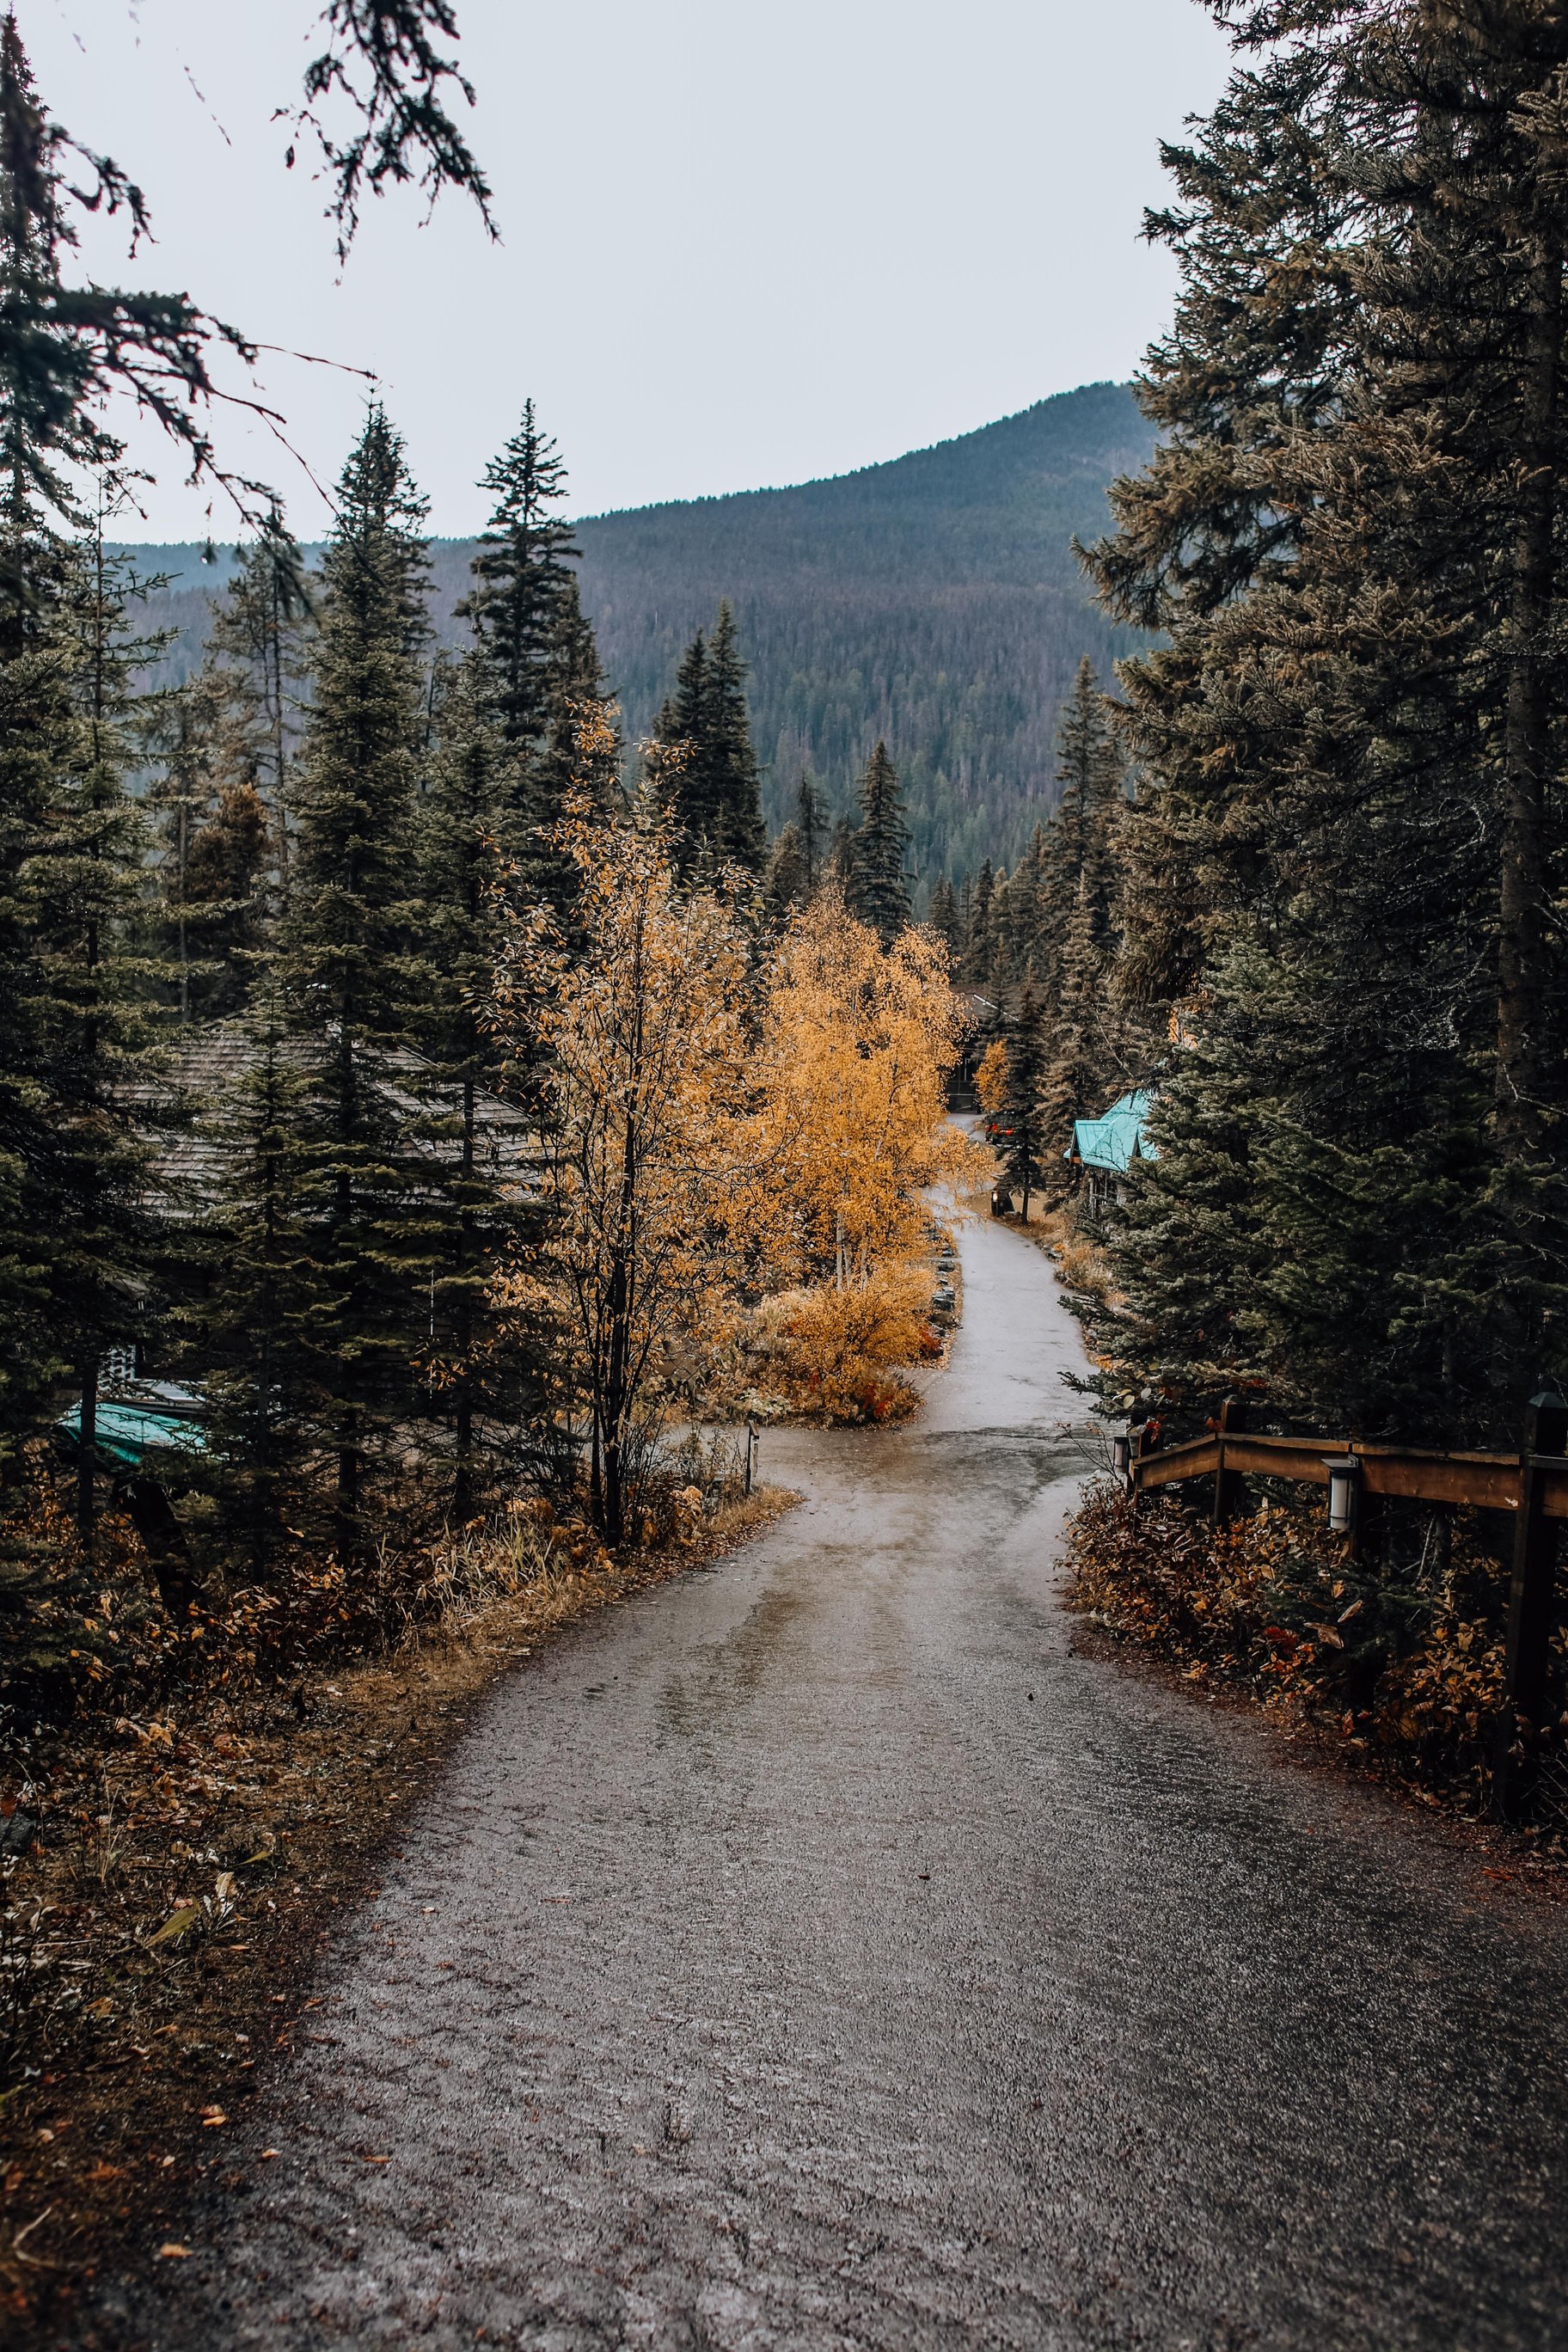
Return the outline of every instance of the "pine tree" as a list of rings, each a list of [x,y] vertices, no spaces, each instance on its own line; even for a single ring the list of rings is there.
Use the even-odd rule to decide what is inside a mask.
[[[526,401],[519,430],[486,470],[482,484],[496,502],[472,564],[474,586],[457,610],[470,620],[475,636],[476,682],[509,757],[513,807],[532,830],[519,847],[530,888],[563,919],[568,915],[575,887],[569,865],[545,836],[565,812],[569,793],[584,782],[575,762],[579,715],[603,701],[604,685],[593,631],[581,608],[572,529],[556,511],[566,494],[565,468],[553,441],[542,432],[531,400]],[[616,779],[607,772],[595,780],[606,810],[617,796]]]
[[[942,877],[932,888],[929,919],[931,926],[946,943],[952,969],[956,971],[961,960],[963,946],[963,929],[960,908],[951,881]]]
[[[875,929],[885,949],[911,920],[911,908],[905,866],[909,839],[897,774],[883,741],[879,740],[858,789],[863,819],[856,839],[850,909]]]
[[[988,982],[995,956],[992,920],[992,905],[995,876],[989,857],[984,861],[972,887],[966,884],[967,910],[964,950],[963,977],[973,983]]]
[[[784,825],[773,847],[764,881],[763,906],[770,921],[776,925],[786,919],[791,910],[806,903],[811,894],[807,881],[807,867],[799,830],[792,822]]]
[[[414,836],[416,772],[425,728],[422,656],[426,639],[425,505],[408,477],[402,442],[379,407],[373,407],[340,480],[335,526],[324,557],[313,696],[295,789],[299,827],[289,912],[280,932],[277,970],[311,1084],[297,1147],[302,1180],[314,1204],[309,1344],[336,1465],[335,1537],[345,1557],[358,1556],[365,1538],[365,1484],[373,1469],[385,1467],[394,1422],[414,1411],[413,1365],[428,1339],[428,1287],[440,1270],[443,1216],[430,1199],[430,1168],[393,1092],[387,1057],[407,1045],[419,910],[409,853]]]
[[[490,1295],[498,1259],[519,1244],[521,1214],[507,1195],[505,1172],[494,1166],[483,1123],[482,1098],[500,1083],[500,1050],[483,1013],[503,931],[499,896],[509,866],[518,861],[515,759],[493,715],[481,663],[473,653],[444,675],[437,698],[437,748],[418,815],[418,881],[422,909],[418,943],[422,979],[409,1032],[426,1061],[417,1086],[426,1109],[425,1132],[444,1169],[431,1236],[441,1260],[432,1270],[427,1374],[452,1429],[451,1517],[458,1524],[469,1518],[489,1478],[497,1453],[525,1414],[534,1369],[516,1345],[501,1348]]]
[[[312,1148],[314,1077],[276,984],[267,976],[232,1034],[237,1065],[230,1083],[205,1114],[221,1155],[222,1181],[205,1238],[206,1283],[182,1312],[190,1361],[205,1381],[210,1410],[210,1457],[223,1533],[231,1556],[262,1581],[281,1552],[335,1533],[312,1475],[314,1450],[321,1441],[323,1389],[314,1322],[321,1302],[320,1244],[330,1211],[331,1173]]]
[[[94,339],[109,313],[85,296],[74,329],[60,269],[69,245],[58,133],[42,117],[14,21],[0,24],[0,1476],[15,1476],[26,1444],[58,1409],[55,1389],[74,1372],[82,1383],[84,1517],[90,1507],[91,1442],[98,1360],[107,1340],[122,1337],[138,1276],[133,1212],[137,1165],[115,1088],[132,1046],[121,942],[141,848],[136,815],[123,791],[127,679],[116,656],[121,617],[117,576],[71,486],[81,474],[103,471],[120,453],[89,411],[97,379]]]
[[[805,895],[814,896],[822,879],[828,850],[829,813],[826,802],[808,772],[803,772],[797,791],[795,821],[800,845]]]
[[[833,826],[827,869],[829,881],[847,903],[853,889],[858,835],[857,830],[847,814],[842,813]]]
[[[495,719],[507,744],[532,748],[548,737],[554,716],[554,653],[564,599],[575,578],[568,565],[578,554],[568,525],[555,510],[566,495],[565,468],[555,444],[538,425],[533,401],[528,399],[518,431],[487,467],[480,486],[494,496],[494,509],[471,565],[475,585],[457,610],[471,621]]]
[[[737,864],[753,874],[761,873],[767,844],[760,805],[760,771],[752,743],[744,686],[746,666],[741,656],[731,608],[726,601],[720,605],[716,625],[709,644],[704,754],[710,765],[714,821],[711,848],[718,862]]]
[[[264,518],[255,540],[238,550],[239,566],[216,607],[207,646],[207,697],[217,705],[207,722],[226,738],[226,761],[233,785],[248,782],[264,799],[281,902],[287,905],[290,878],[292,768],[298,751],[314,606],[302,553],[275,505]]]
[[[1027,1222],[1031,1195],[1040,1189],[1043,1139],[1039,1100],[1045,1076],[1045,1043],[1040,1000],[1032,982],[1026,982],[1006,1034],[1006,1074],[999,1120],[1004,1173],[1008,1188],[1021,1194],[1023,1218]]]
[[[1564,877],[1553,815],[1568,702],[1542,647],[1555,619],[1568,421],[1563,406],[1562,90],[1568,32],[1548,11],[1437,9],[1368,12],[1344,5],[1242,21],[1243,68],[1192,147],[1173,153],[1179,206],[1156,223],[1184,272],[1175,331],[1152,357],[1145,399],[1167,437],[1150,473],[1117,492],[1118,532],[1095,559],[1114,609],[1168,640],[1123,672],[1141,792],[1127,823],[1121,991],[1178,1018],[1153,1131],[1161,1154],[1128,1210],[1129,1315],[1195,1414],[1215,1402],[1204,1381],[1245,1360],[1281,1410],[1316,1423],[1474,1440],[1511,1436],[1522,1398],[1558,1365],[1568,1286],[1560,943],[1542,910]],[[1184,1261],[1180,1274],[1149,1252],[1151,1232]]]
[[[98,1366],[107,1349],[135,1336],[138,1297],[150,1292],[154,1229],[142,1182],[146,1152],[135,1132],[128,1099],[149,1034],[133,939],[145,835],[141,814],[126,785],[135,760],[136,677],[146,652],[127,632],[128,567],[107,553],[103,534],[107,491],[88,535],[73,548],[55,624],[54,656],[72,682],[70,724],[51,740],[48,797],[16,877],[32,966],[27,1024],[46,1124],[35,1166],[35,1213],[47,1217],[47,1314],[56,1347],[81,1381],[79,1514],[84,1536],[91,1537]]]
[[[1062,713],[1058,740],[1060,798],[1040,845],[1035,950],[1042,975],[1052,974],[1061,941],[1082,903],[1094,945],[1103,950],[1110,941],[1117,877],[1116,842],[1124,789],[1122,763],[1091,663],[1086,657],[1080,664],[1072,694]]]
[[[1049,1201],[1059,1200],[1068,1188],[1068,1158],[1077,1118],[1100,1114],[1121,1091],[1114,1036],[1105,1006],[1107,956],[1096,940],[1096,916],[1089,881],[1086,875],[1072,916],[1057,947],[1052,997],[1046,1003],[1040,1026],[1040,1071],[1037,1085],[1037,1111],[1043,1191]]]
[[[682,748],[681,761],[674,774],[674,813],[680,833],[679,864],[683,877],[731,863],[760,874],[765,858],[766,842],[760,804],[760,772],[751,738],[742,661],[731,607],[722,603],[710,638],[700,630],[681,657],[673,694],[661,709],[654,735],[662,749]]]

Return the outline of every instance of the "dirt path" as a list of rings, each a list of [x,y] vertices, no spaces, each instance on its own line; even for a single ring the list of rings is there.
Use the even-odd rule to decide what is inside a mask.
[[[735,1560],[602,1618],[494,1694],[321,1981],[321,2038],[278,2084],[226,2195],[186,2232],[193,2256],[101,2306],[102,2340],[185,2347],[1353,2347],[1479,2352],[1563,2343],[1568,2134],[1568,1922],[1485,1883],[1444,1836],[1368,1793],[1281,1766],[1267,1731],[1079,1655],[1054,1595],[1053,1540],[1079,1459],[1055,1426],[1074,1412],[1056,1376],[1078,1346],[1038,1252],[987,1224],[965,1235],[966,1325],[924,1420],[907,1431],[770,1438],[765,1471],[808,1487],[809,1503]]]

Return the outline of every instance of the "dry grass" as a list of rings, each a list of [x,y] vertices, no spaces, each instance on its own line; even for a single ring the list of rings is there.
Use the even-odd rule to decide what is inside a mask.
[[[8,1864],[0,1945],[0,2032],[9,2031],[11,2062],[0,2104],[0,2165],[5,2193],[0,2246],[0,2305],[15,2342],[72,2343],[75,2295],[106,2260],[140,2260],[205,2177],[227,2174],[225,2139],[270,2067],[310,2025],[310,1979],[335,1916],[366,1893],[404,1813],[425,1794],[479,1693],[587,1616],[735,1548],[798,1499],[765,1486],[748,1498],[684,1505],[667,1549],[611,1558],[585,1531],[524,1511],[493,1538],[466,1537],[433,1556],[426,1621],[390,1658],[307,1671],[289,1690],[206,1691],[153,1717],[89,1726],[55,1742],[26,1793],[45,1829],[37,1852]]]

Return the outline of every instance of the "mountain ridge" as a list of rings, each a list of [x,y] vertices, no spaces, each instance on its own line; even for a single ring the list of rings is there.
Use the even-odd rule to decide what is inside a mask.
[[[632,740],[649,730],[685,644],[730,601],[751,668],[751,705],[771,825],[787,817],[803,768],[816,773],[836,809],[852,806],[855,781],[879,736],[885,738],[906,783],[914,866],[925,882],[992,860],[1011,865],[1052,801],[1057,716],[1084,653],[1108,678],[1112,660],[1139,642],[1095,607],[1070,546],[1108,526],[1107,483],[1146,462],[1156,438],[1126,385],[1101,383],[1055,395],[964,434],[838,476],[577,518],[583,597]],[[185,675],[199,659],[208,603],[230,572],[232,555],[204,566],[199,547],[149,544],[128,551],[175,577],[146,601],[148,623],[174,630],[167,675]],[[467,583],[472,539],[432,542],[432,613],[443,639],[462,638],[451,611]]]

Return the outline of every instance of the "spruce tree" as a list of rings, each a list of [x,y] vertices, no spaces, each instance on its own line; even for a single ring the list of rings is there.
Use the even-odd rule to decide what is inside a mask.
[[[482,483],[496,503],[472,563],[474,587],[458,607],[474,631],[475,688],[508,755],[512,808],[530,828],[516,846],[531,889],[563,919],[568,918],[574,887],[569,863],[545,835],[565,812],[569,793],[582,782],[575,753],[579,715],[604,699],[604,684],[592,627],[582,612],[571,528],[556,511],[566,494],[565,468],[553,441],[543,434],[530,398],[518,431],[487,468]],[[607,811],[616,796],[616,779],[605,774],[596,787]]]
[[[1040,1189],[1043,1139],[1039,1099],[1045,1076],[1044,1034],[1039,997],[1032,981],[1024,984],[1019,1004],[1006,1030],[1006,1076],[1000,1116],[1002,1161],[1007,1187],[1021,1195],[1023,1218],[1027,1222],[1031,1195]]]
[[[55,623],[54,655],[72,684],[68,727],[51,739],[47,800],[16,876],[32,969],[26,1029],[46,1126],[36,1140],[35,1213],[47,1218],[47,1313],[55,1344],[81,1383],[79,1514],[84,1534],[91,1534],[98,1369],[105,1351],[135,1338],[139,1302],[151,1293],[155,1230],[142,1182],[147,1151],[136,1133],[130,1100],[149,1037],[142,967],[133,941],[145,837],[142,814],[127,787],[135,759],[136,679],[146,652],[127,633],[128,566],[109,555],[103,539],[104,497],[89,533],[71,550]]]
[[[162,942],[169,967],[168,983],[180,1025],[231,1015],[244,1004],[270,912],[271,841],[268,807],[255,782],[253,747],[235,724],[226,691],[207,668],[185,685],[158,697],[144,734],[144,746],[156,776],[146,796],[157,835]]]
[[[1058,736],[1059,800],[1039,845],[1037,899],[1033,926],[1041,974],[1051,972],[1061,942],[1082,905],[1094,945],[1103,950],[1110,940],[1117,881],[1116,859],[1119,815],[1123,804],[1123,766],[1092,666],[1086,656],[1079,666],[1071,697],[1063,709]]]
[[[956,974],[961,961],[963,945],[963,932],[960,908],[952,882],[945,877],[940,877],[932,888],[929,918],[930,925],[947,944],[952,968]]]
[[[290,878],[292,768],[298,751],[314,610],[312,593],[300,550],[275,505],[265,516],[254,541],[238,549],[238,568],[216,607],[207,644],[207,697],[217,703],[210,723],[224,734],[226,762],[233,785],[247,781],[264,801],[281,901],[287,905]]]
[[[493,1138],[486,1135],[484,1102],[503,1079],[495,1040],[484,1016],[500,943],[498,893],[521,848],[515,811],[517,760],[494,717],[481,662],[473,653],[445,673],[436,701],[437,746],[418,814],[417,865],[421,913],[416,950],[422,976],[409,1031],[425,1061],[416,1084],[426,1112],[422,1131],[441,1168],[430,1235],[440,1260],[431,1271],[427,1373],[437,1408],[449,1422],[452,1464],[449,1510],[458,1524],[469,1518],[493,1476],[496,1454],[522,1418],[534,1370],[516,1346],[500,1348],[489,1293],[499,1254],[519,1240],[521,1212],[509,1194],[507,1171],[493,1164]]]
[[[795,822],[800,846],[805,896],[814,896],[822,879],[828,853],[829,818],[828,804],[808,772],[803,772],[797,791]]]
[[[440,1275],[444,1219],[398,1089],[395,1056],[407,1046],[417,965],[410,951],[421,919],[413,865],[416,767],[424,735],[425,507],[407,473],[401,437],[374,405],[340,479],[335,525],[324,556],[313,697],[295,785],[299,826],[289,910],[280,931],[277,967],[299,1053],[310,1076],[295,1154],[311,1205],[310,1349],[335,1465],[334,1534],[345,1559],[363,1549],[368,1476],[387,1468],[395,1423],[415,1411],[414,1364],[429,1339],[429,1284]]]
[[[793,909],[806,903],[811,894],[807,881],[807,866],[798,829],[794,823],[785,824],[774,844],[768,864],[763,890],[763,906],[769,919],[775,925],[784,920]]]
[[[1176,1031],[1152,1130],[1162,1157],[1132,1190],[1124,1265],[1142,1361],[1188,1362],[1192,1414],[1214,1408],[1204,1381],[1245,1360],[1280,1411],[1316,1423],[1498,1443],[1512,1436],[1524,1396],[1563,1366],[1557,1335],[1568,1302],[1561,944],[1542,910],[1563,877],[1555,805],[1568,700],[1543,647],[1556,620],[1568,425],[1562,401],[1560,91],[1568,33],[1547,11],[1358,10],[1346,5],[1241,19],[1242,69],[1190,147],[1173,152],[1179,203],[1155,223],[1184,274],[1174,332],[1152,356],[1144,397],[1166,440],[1151,471],[1116,492],[1117,534],[1094,558],[1113,610],[1167,640],[1123,672],[1141,790],[1127,822],[1121,990]]]
[[[847,814],[841,814],[834,824],[827,864],[827,874],[834,887],[847,903],[853,891],[858,833]]]
[[[732,613],[723,603],[710,637],[700,630],[681,657],[673,694],[663,706],[654,732],[663,749],[681,748],[680,764],[675,771],[673,810],[680,833],[679,866],[684,878],[731,862],[760,875],[765,859],[766,840],[760,803],[760,772],[752,742],[744,687],[745,666],[740,655]]]
[[[856,836],[850,909],[875,929],[885,949],[911,920],[911,906],[905,866],[909,841],[898,777],[884,742],[879,740],[858,788],[863,820]]]
[[[317,1451],[331,1433],[321,1409],[326,1398],[315,1321],[321,1301],[321,1241],[331,1213],[331,1171],[315,1147],[314,1075],[275,982],[266,975],[247,1012],[229,1033],[233,1065],[228,1082],[204,1113],[219,1150],[222,1176],[205,1234],[207,1281],[181,1314],[192,1367],[203,1380],[209,1401],[211,1475],[226,1551],[253,1578],[265,1581],[278,1557],[299,1545],[340,1536],[314,1475]]]
[[[1051,994],[1043,1003],[1039,1043],[1040,1070],[1037,1084],[1037,1110],[1043,1191],[1051,1202],[1060,1198],[1069,1184],[1067,1158],[1078,1118],[1099,1115],[1121,1090],[1118,1037],[1106,1003],[1107,956],[1099,943],[1091,887],[1086,876],[1064,934],[1057,940]]]
[[[569,526],[556,510],[566,494],[565,467],[553,441],[542,431],[530,398],[517,432],[487,467],[480,485],[495,499],[492,513],[472,562],[474,586],[457,610],[472,623],[492,713],[507,744],[531,750],[548,738],[555,714],[555,650],[564,602],[575,581],[569,564],[578,554]]]
[[[984,859],[971,887],[966,884],[967,913],[965,930],[963,977],[972,982],[988,982],[995,955],[992,917],[994,875],[990,858]]]
[[[765,858],[766,838],[760,802],[760,770],[752,744],[744,686],[746,666],[741,656],[731,606],[722,602],[709,647],[703,753],[710,768],[713,813],[712,852],[719,862],[737,864],[755,875],[761,872]]]

